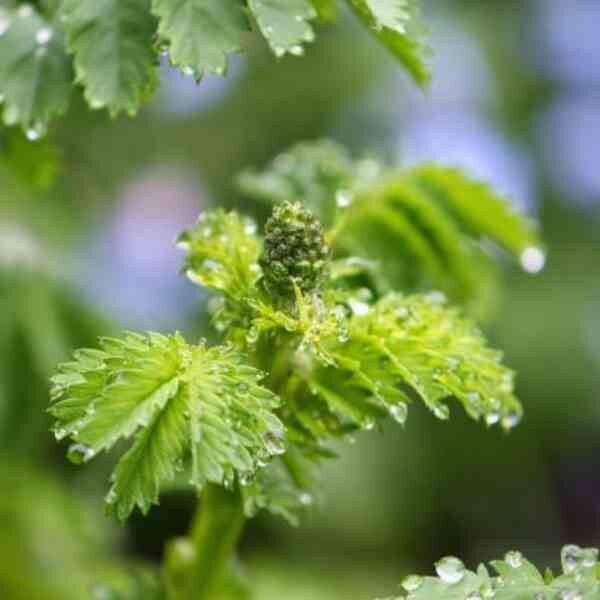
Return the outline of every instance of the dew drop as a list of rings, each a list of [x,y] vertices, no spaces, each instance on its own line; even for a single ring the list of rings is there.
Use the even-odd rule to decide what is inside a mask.
[[[435,570],[440,579],[446,583],[454,584],[459,582],[464,578],[465,572],[464,564],[457,557],[448,556],[435,563]]]
[[[583,553],[581,548],[576,545],[568,545],[563,547],[561,554],[561,561],[563,570],[565,574],[572,574],[581,566],[583,559]]]
[[[285,453],[285,447],[281,439],[270,433],[266,433],[264,437],[264,443],[267,450],[271,455],[281,455]]]
[[[523,251],[520,256],[520,262],[522,267],[526,272],[534,274],[539,272],[544,268],[546,259],[544,251],[538,247],[530,246]]]
[[[500,419],[500,416],[498,412],[494,411],[489,411],[485,416],[485,421],[488,426],[492,426],[498,423]]]
[[[417,590],[421,586],[423,582],[423,578],[418,575],[409,575],[403,579],[401,585],[408,593],[413,592]]]
[[[40,122],[35,122],[31,127],[26,130],[26,136],[29,141],[36,141],[43,137],[46,133],[46,128],[44,124]]]
[[[312,505],[314,500],[312,495],[307,492],[303,492],[298,496],[298,500],[302,506],[308,506]]]
[[[293,45],[289,50],[290,53],[295,56],[301,56],[304,54],[304,50],[302,46],[300,45]]]
[[[352,203],[353,197],[352,193],[348,190],[343,189],[337,191],[335,197],[337,206],[340,208],[345,208],[349,207]]]
[[[93,449],[83,444],[77,443],[71,445],[68,450],[67,455],[68,460],[74,464],[82,464],[90,460],[94,457],[95,453]]]
[[[28,4],[24,4],[18,9],[17,14],[19,17],[23,18],[27,18],[32,16],[33,14],[33,10],[32,6]]]
[[[447,420],[449,418],[450,412],[449,407],[443,404],[438,404],[440,405],[436,405],[433,409],[433,412],[436,417],[443,420]]]
[[[406,421],[407,417],[407,413],[408,411],[406,403],[400,401],[400,403],[393,405],[389,408],[389,412],[392,418],[399,424],[404,425]]]
[[[47,44],[52,38],[54,34],[52,28],[48,27],[42,27],[36,32],[35,36],[36,42],[41,45]]]
[[[508,551],[505,556],[505,560],[510,566],[514,568],[518,568],[522,565],[523,557],[521,553],[517,551]]]

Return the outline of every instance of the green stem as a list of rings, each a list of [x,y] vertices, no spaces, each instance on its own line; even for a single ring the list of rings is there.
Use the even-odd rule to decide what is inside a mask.
[[[166,569],[169,600],[213,600],[219,598],[230,570],[236,547],[244,527],[245,519],[241,497],[238,491],[228,491],[220,486],[208,484],[204,489],[198,509],[188,538],[173,541],[167,551]]]

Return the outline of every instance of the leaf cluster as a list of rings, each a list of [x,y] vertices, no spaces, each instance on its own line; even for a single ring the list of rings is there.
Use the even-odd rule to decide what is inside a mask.
[[[0,97],[3,104],[3,120],[6,125],[20,125],[32,140],[44,135],[51,118],[66,113],[74,83],[82,85],[86,101],[92,109],[105,109],[114,116],[120,113],[135,114],[141,103],[151,95],[157,84],[157,68],[162,54],[175,67],[199,80],[207,73],[226,75],[229,54],[243,50],[247,36],[254,32],[262,36],[277,57],[302,55],[306,44],[315,40],[314,23],[334,21],[337,11],[337,0],[63,0],[44,4],[40,8],[27,4],[0,9]],[[429,78],[415,0],[346,0],[366,27],[388,47],[420,85],[426,84]]]

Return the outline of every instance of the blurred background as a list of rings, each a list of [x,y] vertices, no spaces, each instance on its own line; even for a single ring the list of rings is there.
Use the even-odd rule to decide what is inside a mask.
[[[15,170],[0,156],[0,596],[8,600],[59,599],[104,598],[99,581],[124,582],[133,572],[143,587],[145,561],[160,561],[165,540],[186,531],[194,502],[188,493],[172,491],[146,519],[135,517],[123,528],[102,514],[111,459],[99,459],[84,469],[68,464],[65,453],[48,432],[47,380],[54,366],[77,346],[94,344],[96,336],[126,328],[179,329],[192,339],[205,328],[203,293],[178,274],[181,258],[172,243],[177,233],[192,223],[200,210],[216,204],[239,207],[261,219],[265,210],[238,195],[233,177],[243,167],[260,166],[294,142],[326,136],[346,144],[356,153],[372,152],[403,166],[429,159],[460,166],[489,181],[541,223],[548,250],[546,270],[532,277],[507,264],[502,295],[486,330],[518,374],[517,389],[526,411],[522,424],[510,436],[470,421],[457,410],[449,422],[438,422],[415,404],[404,429],[390,422],[383,431],[361,435],[324,469],[322,503],[296,530],[265,516],[249,524],[242,548],[244,567],[261,600],[332,600],[390,595],[407,572],[432,572],[432,562],[444,554],[460,555],[470,567],[516,547],[537,562],[557,566],[561,544],[600,545],[600,317],[600,3],[596,0],[431,0],[423,2],[433,50],[433,85],[428,93],[419,92],[392,60],[347,14],[337,26],[324,28],[304,57],[275,61],[262,45],[250,41],[248,56],[233,59],[228,78],[206,77],[200,85],[164,65],[160,92],[136,119],[115,119],[87,111],[80,99],[49,137],[26,147],[28,162]]]

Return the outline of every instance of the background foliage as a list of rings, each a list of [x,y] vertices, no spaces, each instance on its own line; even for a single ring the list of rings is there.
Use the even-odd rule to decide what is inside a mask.
[[[437,423],[416,406],[405,429],[389,426],[383,437],[374,432],[360,436],[326,474],[320,507],[296,531],[270,518],[256,520],[245,535],[243,553],[260,598],[290,597],[332,600],[393,594],[398,581],[408,572],[430,573],[432,563],[444,554],[460,555],[470,567],[518,546],[536,564],[558,567],[557,548],[568,542],[597,546],[600,526],[596,456],[599,422],[597,404],[599,267],[597,154],[598,98],[600,55],[596,34],[585,27],[599,17],[594,0],[566,6],[561,2],[481,2],[447,0],[425,3],[435,54],[433,88],[427,97],[410,89],[396,63],[342,10],[336,27],[322,28],[302,59],[287,55],[277,64],[259,39],[248,40],[247,58],[232,57],[227,80],[206,76],[200,87],[164,66],[156,71],[162,85],[135,120],[89,111],[80,91],[74,90],[67,116],[51,125],[47,136],[22,152],[3,153],[8,144],[21,149],[24,141],[12,128],[0,134],[0,347],[2,372],[0,394],[2,489],[0,554],[0,589],[7,597],[78,598],[100,578],[142,594],[147,576],[139,562],[161,556],[164,540],[187,530],[193,502],[175,487],[144,520],[135,519],[121,530],[99,514],[112,460],[81,471],[69,465],[48,432],[47,381],[52,366],[76,347],[93,344],[96,335],[123,328],[149,327],[167,332],[179,326],[190,340],[203,334],[206,318],[200,293],[176,275],[182,257],[170,248],[174,236],[193,221],[200,209],[218,203],[265,217],[266,206],[239,192],[232,175],[246,167],[260,168],[292,143],[325,135],[348,144],[358,156],[369,151],[405,165],[436,158],[491,179],[540,220],[548,246],[547,268],[533,280],[507,262],[501,294],[492,293],[484,326],[517,374],[517,388],[527,414],[511,436],[483,430],[458,414],[450,423]],[[109,558],[122,557],[117,569]]]

